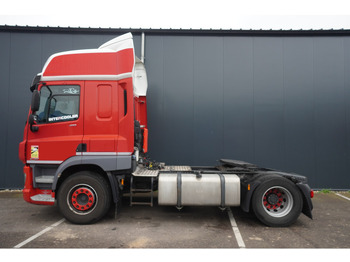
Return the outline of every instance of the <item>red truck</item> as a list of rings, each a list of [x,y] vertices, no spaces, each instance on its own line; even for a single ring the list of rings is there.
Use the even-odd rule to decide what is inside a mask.
[[[57,205],[65,218],[73,223],[83,224],[96,222],[104,216],[113,205],[117,209],[123,196],[129,196],[131,205],[147,204],[153,206],[154,196],[157,196],[158,204],[175,206],[180,209],[184,206],[216,206],[223,208],[239,206],[246,212],[252,210],[259,220],[269,226],[287,226],[295,222],[301,212],[312,218],[312,200],[313,192],[307,183],[306,177],[265,168],[241,161],[225,159],[220,159],[220,165],[209,167],[179,166],[168,166],[163,163],[151,162],[146,156],[148,149],[147,105],[147,76],[143,62],[135,56],[132,33],[128,33],[111,40],[96,49],[71,51],[54,54],[48,59],[41,72],[35,77],[31,86],[32,98],[23,138],[19,146],[19,158],[24,164],[25,185],[23,191],[23,198],[30,203],[44,205]],[[140,194],[147,199],[137,198]]]

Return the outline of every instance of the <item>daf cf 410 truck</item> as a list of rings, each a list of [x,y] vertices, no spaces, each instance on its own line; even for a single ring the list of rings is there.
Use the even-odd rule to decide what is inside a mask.
[[[157,200],[158,205],[170,205],[180,209],[184,206],[217,206],[223,209],[240,206],[246,213],[252,210],[259,220],[269,226],[287,226],[295,222],[302,212],[312,219],[312,192],[304,176],[263,168],[241,161],[226,159],[221,159],[219,165],[211,167],[168,166],[163,163],[151,163],[146,156],[148,149],[147,103],[147,77],[144,65],[135,55],[132,33],[128,33],[111,40],[96,49],[71,51],[54,54],[46,62],[41,72],[35,77],[31,86],[32,98],[23,138],[19,146],[19,158],[24,164],[25,185],[23,191],[23,198],[30,203],[44,205],[57,205],[63,216],[71,222],[80,224],[93,223],[102,218],[113,205],[117,208],[123,196],[128,196],[132,205],[146,204],[151,205]],[[138,198],[140,192],[147,196],[147,200]]]

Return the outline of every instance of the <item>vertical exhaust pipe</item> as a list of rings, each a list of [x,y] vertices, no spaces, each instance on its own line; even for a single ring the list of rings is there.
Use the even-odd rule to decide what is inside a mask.
[[[146,33],[142,32],[141,37],[141,62],[144,63],[144,58],[145,58],[144,54],[145,40],[145,34]]]

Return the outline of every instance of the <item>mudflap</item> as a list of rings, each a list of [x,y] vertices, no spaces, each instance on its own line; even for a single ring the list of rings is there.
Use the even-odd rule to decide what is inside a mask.
[[[308,184],[297,183],[296,185],[300,190],[302,192],[303,200],[303,206],[302,213],[304,214],[311,219],[313,219],[312,213],[313,207],[310,194],[311,190],[311,189]]]

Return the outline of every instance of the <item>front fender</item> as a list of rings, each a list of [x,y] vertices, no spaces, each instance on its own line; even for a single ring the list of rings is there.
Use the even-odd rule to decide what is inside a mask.
[[[82,165],[82,156],[74,156],[70,158],[69,158],[60,164],[60,165],[56,171],[55,174],[52,186],[52,191],[55,191],[57,187],[58,181],[63,172],[63,171],[72,166]]]

